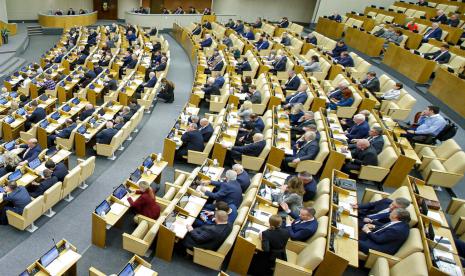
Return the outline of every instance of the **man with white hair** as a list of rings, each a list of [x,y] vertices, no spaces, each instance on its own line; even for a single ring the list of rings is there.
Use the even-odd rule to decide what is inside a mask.
[[[96,134],[96,143],[101,144],[110,144],[113,137],[117,134],[118,130],[114,129],[113,126],[113,122],[109,121],[107,121],[106,124],[106,129],[103,130]]]
[[[328,98],[335,98],[333,99],[341,100],[342,98],[342,91],[348,87],[347,83],[343,81],[339,83],[336,89],[333,90],[328,92],[327,94]]]
[[[342,169],[346,173],[351,173],[352,169],[357,171],[360,170],[362,165],[367,165],[378,166],[378,160],[376,150],[372,147],[367,139],[359,139],[356,144],[356,149],[352,153],[352,161],[344,165]]]
[[[204,143],[202,135],[198,129],[198,127],[196,123],[190,123],[186,131],[182,136],[181,139],[182,143],[181,147],[177,150],[176,155],[176,159],[181,160],[183,160],[183,156],[187,156],[189,150],[198,151],[203,151],[204,147]]]
[[[229,170],[225,172],[226,181],[212,181],[208,180],[202,182],[202,186],[200,187],[200,191],[204,192],[205,196],[217,201],[223,201],[228,204],[233,204],[237,207],[241,205],[242,201],[242,190],[240,185],[237,179],[237,173],[233,170]],[[216,186],[216,192],[212,192],[208,191],[204,185],[208,185],[208,184]],[[208,209],[206,205],[205,209],[213,210],[214,206],[210,206],[212,207]]]
[[[436,13],[436,16],[431,18],[430,21],[435,22],[442,24],[446,24],[448,19],[447,18],[447,17],[442,9],[438,9]]]
[[[205,99],[209,99],[211,95],[220,95],[220,88],[219,86],[215,84],[215,78],[213,77],[209,77],[207,80],[207,82],[202,89],[202,90],[204,93],[204,97]]]
[[[21,159],[23,161],[19,163],[19,165],[23,165],[28,163],[32,161],[37,158],[42,150],[42,149],[36,138],[32,138],[28,140],[26,144],[16,145],[15,148],[20,148],[25,149],[22,153],[18,155]]]
[[[242,159],[242,155],[254,156],[255,157],[259,156],[263,150],[266,145],[263,134],[259,133],[256,133],[253,137],[253,143],[242,146],[233,146],[230,151],[231,157],[236,163],[239,163]]]
[[[315,132],[311,131],[307,131],[304,135],[304,141],[303,145],[299,147],[295,153],[291,156],[285,157],[284,162],[284,169],[291,170],[287,167],[294,167],[300,162],[306,160],[314,160],[317,155],[319,151],[319,144],[317,140],[316,141],[316,136]]]
[[[200,126],[199,130],[202,135],[204,142],[207,143],[211,137],[214,131],[214,130],[207,118],[202,118],[200,121]]]
[[[91,116],[95,111],[95,109],[93,105],[89,103],[85,105],[84,112],[83,110],[79,116],[79,120],[81,121],[84,121],[87,117]]]
[[[429,39],[432,39],[441,40],[442,35],[442,31],[443,32],[441,28],[439,28],[439,24],[435,22],[436,23],[432,23],[431,27],[427,28],[423,36],[422,42],[428,42]]]
[[[284,84],[281,86],[284,91],[289,90],[297,90],[300,85],[301,82],[299,77],[296,75],[295,71],[292,70],[288,72],[288,79],[285,84]]]
[[[346,131],[346,136],[349,141],[350,141],[354,139],[362,139],[368,137],[369,132],[370,128],[365,116],[365,115],[359,113],[359,114],[354,115],[353,119],[354,123],[355,124]]]
[[[140,95],[144,90],[146,88],[154,88],[157,82],[156,72],[151,71],[148,76],[148,81],[143,83],[139,85],[136,91],[136,93]]]
[[[296,93],[293,94],[286,97],[284,106],[282,107],[286,108],[290,108],[294,105],[300,103],[300,104],[304,104],[307,100],[308,97],[307,92],[308,88],[307,84],[303,83],[298,87],[298,88]]]
[[[250,185],[250,177],[248,173],[246,172],[241,164],[234,164],[232,167],[232,168],[237,174],[237,183],[238,181],[240,185],[243,193],[247,190]]]

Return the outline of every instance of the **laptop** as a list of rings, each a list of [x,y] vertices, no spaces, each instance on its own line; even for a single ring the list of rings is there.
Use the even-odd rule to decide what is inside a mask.
[[[4,143],[4,148],[8,151],[12,150],[15,146],[16,144],[16,143],[14,140],[9,142],[5,144]]]
[[[144,160],[143,165],[144,167],[149,168],[153,165],[153,161],[151,157],[148,157]]]
[[[0,97],[0,104],[2,104],[3,105],[7,103],[8,101],[6,98],[2,97],[1,99]]]
[[[119,199],[121,200],[122,199],[128,194],[128,192],[126,188],[122,183],[121,185],[116,188],[113,192],[113,196],[114,196]]]
[[[16,98],[18,95],[18,93],[16,92],[10,92],[10,96],[13,98]]]
[[[60,114],[57,112],[55,112],[51,114],[51,118],[54,120],[58,120],[60,118]]]
[[[82,126],[78,128],[77,131],[77,132],[81,134],[85,134],[86,132],[86,127],[84,126]]]
[[[79,98],[73,98],[71,101],[72,103],[76,105],[80,103],[80,102]]]
[[[136,182],[140,180],[142,172],[141,174],[141,171],[138,169],[136,169],[130,176],[130,180],[134,182]]]
[[[43,267],[47,267],[49,265],[56,259],[59,257],[59,252],[56,246],[55,246],[51,249],[41,257],[39,261],[40,263]]]
[[[63,106],[62,109],[63,111],[68,112],[71,110],[71,107],[67,104]]]
[[[14,122],[16,120],[11,116],[7,116],[8,117],[5,117],[4,121],[6,122],[4,123],[10,124]]]
[[[15,181],[21,178],[22,177],[22,173],[20,169],[18,169],[8,176],[8,181]]]
[[[110,210],[111,209],[110,205],[107,200],[105,200],[97,206],[95,210],[95,213],[101,216],[103,216],[107,214]]]
[[[34,170],[35,169],[42,164],[41,163],[41,162],[39,158],[35,158],[35,159],[28,163],[28,166],[32,169]]]
[[[48,120],[45,120],[41,122],[40,125],[41,128],[47,128],[49,124]]]
[[[100,108],[102,109],[99,109],[98,114],[102,116],[106,115],[105,114],[105,112],[104,108]]]
[[[21,116],[26,114],[26,112],[24,108],[20,108],[15,112],[19,115],[21,115]]]
[[[45,94],[43,94],[38,98],[42,101],[47,101],[48,100],[48,96]]]
[[[120,270],[122,271],[118,273],[118,276],[134,276],[135,274],[133,266],[131,263],[129,263],[122,269],[124,270]]]
[[[351,179],[347,179],[335,178],[334,183],[335,181],[336,186],[337,186],[344,189],[355,191],[357,190],[356,187],[356,181]]]
[[[95,118],[91,118],[89,121],[90,124],[92,124],[96,123],[97,120]]]

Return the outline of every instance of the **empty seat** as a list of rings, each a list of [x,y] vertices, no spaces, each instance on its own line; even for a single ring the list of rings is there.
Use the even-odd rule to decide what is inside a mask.
[[[420,252],[416,252],[405,258],[397,262],[390,262],[390,260],[384,257],[378,257],[374,263],[369,273],[370,276],[389,276],[387,275],[396,276],[401,276],[405,275],[408,270],[408,276],[421,276],[428,275],[428,270],[424,253]],[[391,266],[390,263],[395,263]]]
[[[314,240],[309,244],[305,248],[299,252],[295,252],[290,250],[286,250],[287,257],[287,261],[276,259],[275,275],[291,275],[295,276],[306,275],[311,275],[312,271],[314,271],[322,261],[324,257],[325,253],[326,245],[326,238],[321,237]]]
[[[56,213],[52,210],[53,206],[61,200],[62,182],[58,182],[44,192],[43,197],[44,195],[44,203],[43,212],[46,216],[51,217]]]
[[[427,164],[425,166],[421,173],[427,184],[434,185],[451,188],[453,187],[462,179],[465,172],[465,153],[462,151],[458,151],[443,162],[437,159],[432,160]]]
[[[123,233],[123,248],[128,251],[141,256],[144,256],[150,247],[154,240],[161,224],[162,224],[166,217],[165,216],[161,216],[156,220],[151,219],[141,215],[137,215],[134,219],[138,225],[134,231],[131,234]]]

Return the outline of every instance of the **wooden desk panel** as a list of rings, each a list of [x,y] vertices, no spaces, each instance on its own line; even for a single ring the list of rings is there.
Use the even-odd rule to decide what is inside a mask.
[[[371,57],[375,57],[380,55],[382,49],[384,44],[384,39],[377,37],[366,32],[363,32],[357,29],[353,28],[348,28],[346,32],[345,39],[347,45],[354,48]]]
[[[38,15],[39,19],[39,23],[42,27],[57,28],[69,28],[73,26],[87,26],[95,24],[97,21],[97,11],[90,13],[82,15],[70,15],[72,16],[64,15],[60,16],[41,14]]]
[[[335,21],[328,19],[329,18],[320,17],[318,20],[317,26],[316,27],[316,31],[321,34],[333,39],[338,39],[342,38],[342,36],[344,29],[344,25],[343,23],[339,23]]]
[[[437,70],[436,75],[431,86],[428,91],[444,103],[462,116],[465,116],[465,80],[461,79],[457,76],[443,69]]]

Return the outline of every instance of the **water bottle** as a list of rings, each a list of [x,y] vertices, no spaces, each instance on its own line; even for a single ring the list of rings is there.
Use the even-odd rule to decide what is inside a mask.
[[[218,161],[219,160],[215,159],[213,161],[213,166],[216,167],[218,166]]]

